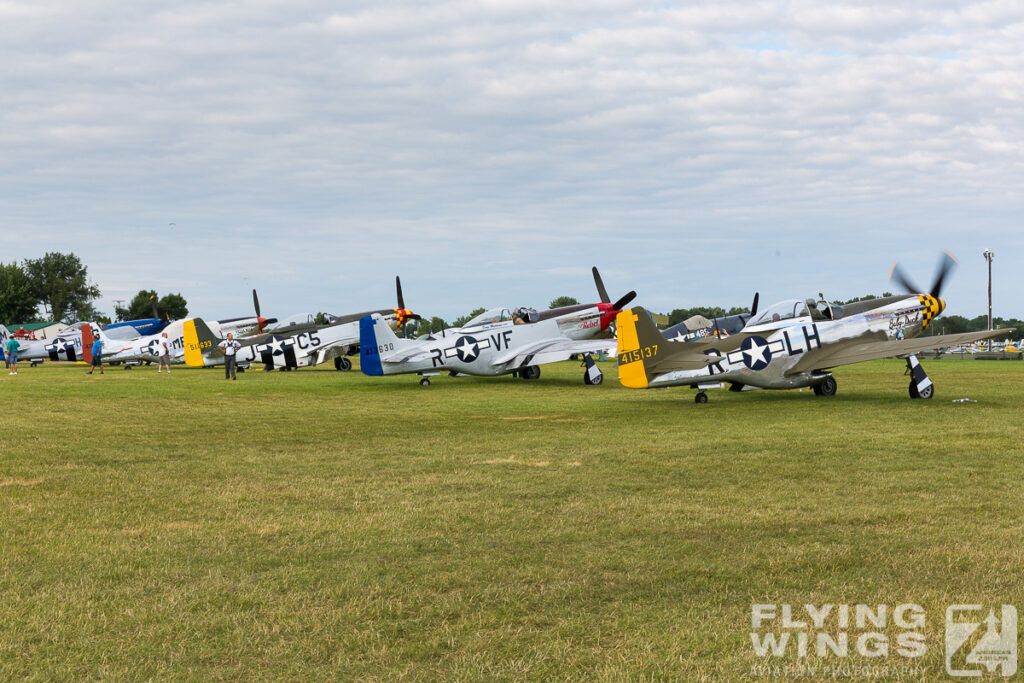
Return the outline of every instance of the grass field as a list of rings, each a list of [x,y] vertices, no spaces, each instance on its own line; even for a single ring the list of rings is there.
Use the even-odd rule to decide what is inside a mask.
[[[0,377],[3,406],[0,465],[0,679],[411,679],[740,680],[759,677],[756,664],[836,663],[927,667],[905,679],[944,680],[944,609],[954,603],[1012,604],[1024,609],[1024,472],[1021,421],[1024,362],[926,361],[938,391],[932,401],[910,401],[901,361],[872,362],[838,370],[839,395],[826,399],[804,392],[711,392],[708,405],[696,406],[689,390],[632,391],[621,388],[609,362],[604,386],[585,387],[577,363],[544,366],[540,381],[441,377],[423,389],[413,376],[374,378],[331,370],[245,374],[228,383],[217,370],[108,369],[105,376],[88,377],[81,366],[52,364]],[[751,603],[922,605],[927,653],[922,658],[757,658],[751,643]],[[890,624],[878,630],[893,638],[901,630]]]

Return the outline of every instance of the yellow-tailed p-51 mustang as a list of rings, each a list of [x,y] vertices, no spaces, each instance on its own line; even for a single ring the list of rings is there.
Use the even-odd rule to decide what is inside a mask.
[[[236,361],[241,369],[256,363],[263,363],[265,372],[276,369],[291,370],[299,367],[314,366],[333,359],[336,370],[349,370],[353,365],[347,356],[359,349],[359,319],[371,313],[379,314],[392,329],[400,329],[408,321],[421,317],[405,308],[400,279],[396,275],[396,288],[398,308],[363,312],[332,317],[328,324],[317,324],[311,321],[295,322],[289,319],[259,335],[240,337],[241,348],[236,352]],[[223,340],[200,317],[183,322],[183,352],[185,363],[193,367],[224,365],[224,354],[217,345]]]
[[[751,318],[738,335],[701,342],[666,341],[644,309],[637,307],[622,312],[617,316],[620,383],[629,388],[688,386],[697,388],[696,403],[707,402],[706,389],[729,385],[731,390],[813,388],[815,395],[832,396],[838,389],[830,368],[880,358],[905,357],[912,378],[908,389],[911,398],[932,398],[934,386],[915,356],[921,351],[965,343],[1005,334],[1000,330],[918,337],[945,308],[945,301],[939,297],[943,282],[956,260],[946,253],[930,293],[920,293],[895,265],[891,276],[911,293],[839,305],[816,299],[782,301]]]

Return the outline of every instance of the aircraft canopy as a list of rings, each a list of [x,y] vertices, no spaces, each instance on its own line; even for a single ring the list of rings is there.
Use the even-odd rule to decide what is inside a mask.
[[[271,330],[282,328],[291,325],[312,323],[315,317],[310,313],[299,313],[279,321],[276,324],[266,329]]]
[[[748,327],[802,317],[810,316],[805,301],[793,299],[794,300],[787,300],[774,304],[763,311],[754,319],[750,320],[747,324]]]
[[[478,315],[466,322],[463,326],[465,328],[511,321],[512,317],[508,308],[493,308]]]

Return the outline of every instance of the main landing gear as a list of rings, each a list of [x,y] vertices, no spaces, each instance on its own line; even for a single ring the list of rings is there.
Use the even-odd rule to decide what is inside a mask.
[[[537,366],[527,366],[518,370],[518,376],[525,380],[536,380],[540,378],[541,372],[540,368]]]
[[[352,367],[352,361],[345,357],[336,357],[334,360],[335,369],[341,371],[349,371]]]
[[[929,378],[915,355],[912,355],[907,358],[907,367],[905,373],[911,375],[911,380],[908,388],[908,392],[911,399],[931,399],[934,394],[934,385]]]
[[[596,364],[590,353],[584,355],[583,364],[586,368],[584,374],[584,383],[587,385],[600,385],[603,381],[603,374]]]
[[[821,396],[830,397],[836,394],[838,387],[836,380],[832,376],[828,376],[823,380],[813,386],[813,391],[816,396]]]

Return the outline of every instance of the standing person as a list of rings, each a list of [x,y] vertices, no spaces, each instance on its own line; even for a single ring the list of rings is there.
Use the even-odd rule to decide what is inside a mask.
[[[17,363],[18,351],[20,344],[16,337],[12,336],[8,342],[6,348],[6,353],[7,363],[10,370],[9,375],[17,375]]]
[[[159,342],[159,362],[158,373],[162,372],[163,367],[166,366],[168,375],[171,371],[170,364],[170,349],[167,332],[163,332]]]
[[[237,349],[241,347],[241,344],[233,338],[233,333],[229,332],[226,339],[217,345],[224,351],[225,357],[225,379],[236,380],[235,371],[235,356]]]
[[[98,367],[102,376],[104,373],[102,362],[102,340],[97,337],[93,343],[91,350],[92,360],[90,369],[87,374],[92,375],[94,370]]]

